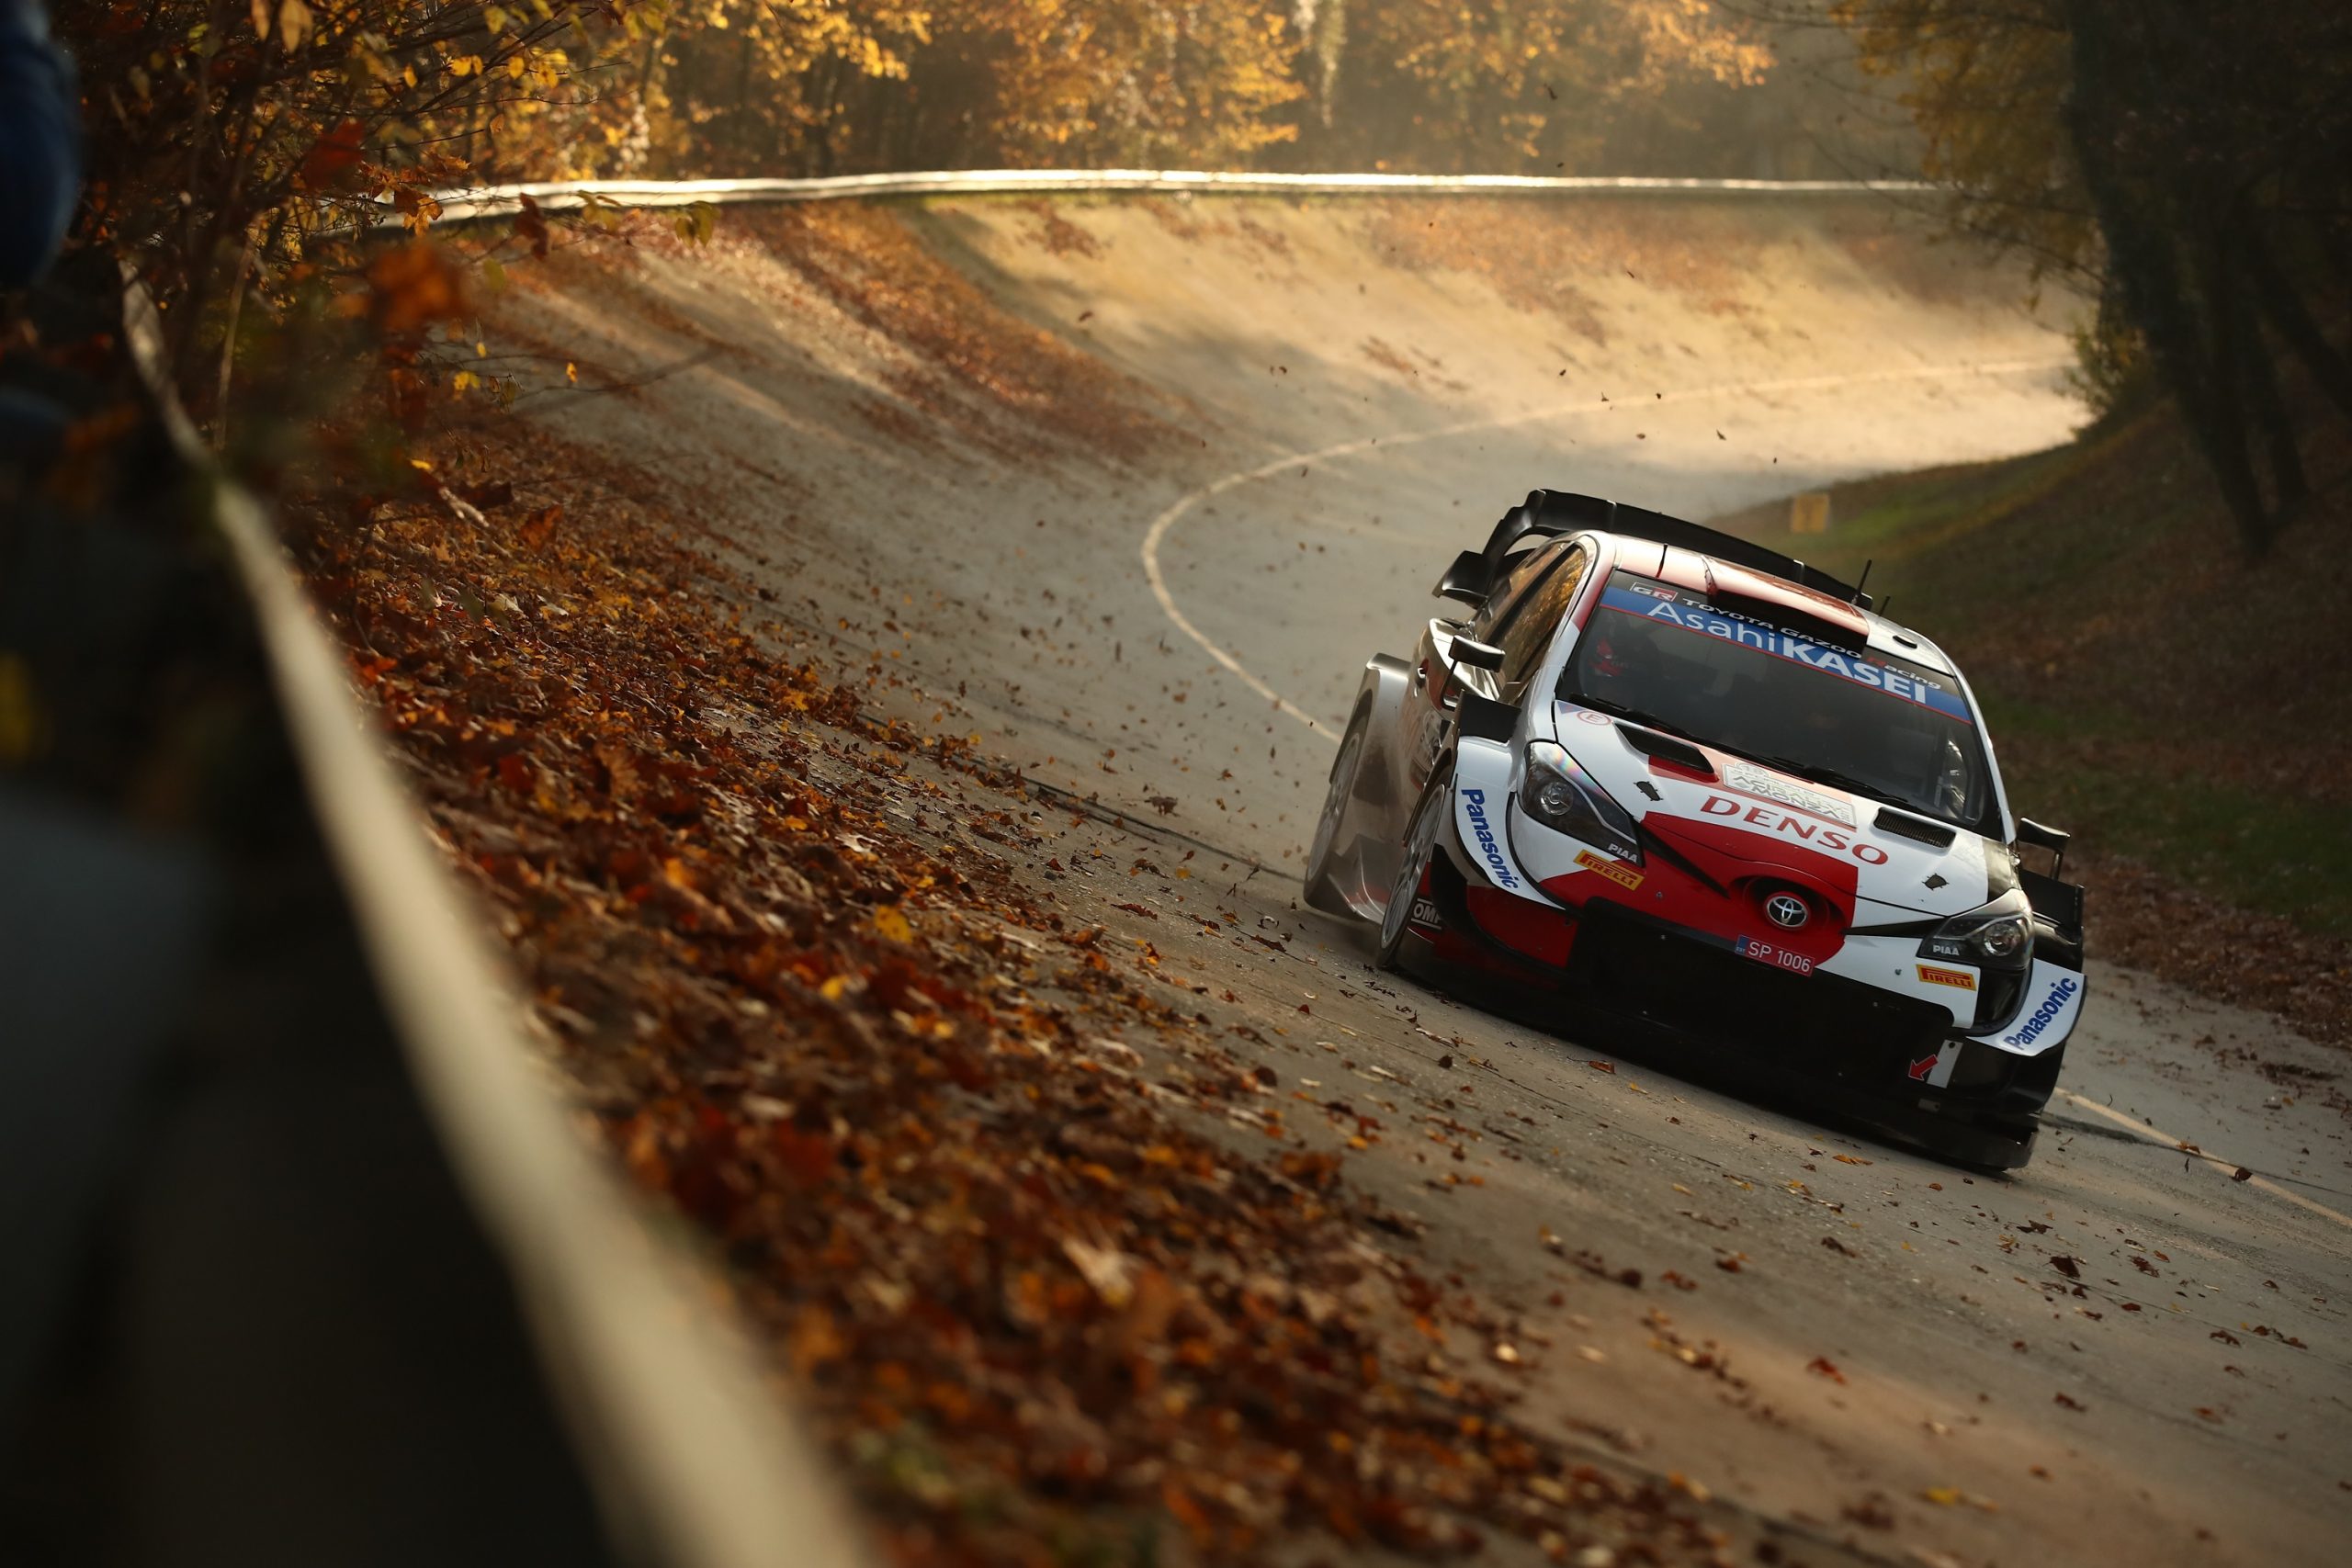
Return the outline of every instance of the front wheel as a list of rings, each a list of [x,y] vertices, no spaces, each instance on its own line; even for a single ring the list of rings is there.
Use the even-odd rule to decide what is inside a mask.
[[[1412,908],[1426,894],[1426,875],[1452,795],[1451,784],[1434,775],[1414,815],[1401,852],[1398,870],[1384,912],[1375,963],[1384,970],[1396,969],[1411,921]]]

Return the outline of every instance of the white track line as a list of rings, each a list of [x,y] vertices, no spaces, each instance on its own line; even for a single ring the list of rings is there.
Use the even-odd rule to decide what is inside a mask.
[[[1578,402],[1493,418],[1482,418],[1424,430],[1363,438],[1286,455],[1247,469],[1235,471],[1183,495],[1152,519],[1140,548],[1141,559],[1152,591],[1168,619],[1250,689],[1334,745],[1339,738],[1322,722],[1287,699],[1194,625],[1177,604],[1159,561],[1160,548],[1176,524],[1198,505],[1230,490],[1299,467],[1308,467],[1369,451],[1385,442],[1390,449],[1469,434],[1600,412],[1610,404]],[[1721,396],[1829,389],[1879,383],[1946,379],[2047,369],[2072,363],[2070,358],[2052,357],[1847,374],[1831,374],[1712,385],[1667,393],[1643,407]]]
[[[2153,1143],[2170,1147],[2230,1173],[2245,1168],[2143,1122],[2068,1089],[2059,1089],[2056,1094],[2077,1107],[2144,1136]],[[2348,1228],[2352,1228],[2352,1217],[2327,1207],[2261,1175],[2253,1175],[2245,1182]]]

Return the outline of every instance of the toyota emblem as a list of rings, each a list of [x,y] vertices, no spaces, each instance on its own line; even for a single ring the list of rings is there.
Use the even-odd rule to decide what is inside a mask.
[[[1763,908],[1769,919],[1783,929],[1794,930],[1805,926],[1810,917],[1810,908],[1804,899],[1792,894],[1783,892],[1774,894],[1764,902]]]

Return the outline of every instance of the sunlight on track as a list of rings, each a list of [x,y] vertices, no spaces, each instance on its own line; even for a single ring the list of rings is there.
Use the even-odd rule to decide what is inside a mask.
[[[1160,563],[1160,547],[1176,525],[1198,505],[1227,491],[1286,471],[1373,451],[1385,444],[1390,449],[1466,434],[1600,413],[1611,407],[1606,401],[1582,401],[1498,417],[1484,417],[1424,430],[1372,436],[1286,455],[1225,476],[1182,496],[1152,519],[1139,549],[1143,567],[1155,597],[1170,622],[1253,692],[1335,746],[1340,739],[1331,727],[1290,701],[1195,626],[1178,606]],[[1653,406],[1727,395],[1828,389],[1860,385],[1949,379],[2046,370],[2072,365],[2071,357],[2051,357],[1847,374],[1831,374],[1708,385],[1666,392],[1653,400]]]

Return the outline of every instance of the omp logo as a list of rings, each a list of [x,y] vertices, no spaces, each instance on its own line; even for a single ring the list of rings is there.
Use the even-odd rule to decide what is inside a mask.
[[[1977,988],[1976,976],[1969,971],[1918,964],[1916,968],[1920,981],[1972,991]]]
[[[2003,1043],[2015,1046],[2030,1044],[2060,1016],[2068,1001],[2080,991],[2080,982],[2066,976],[2056,983],[2043,1001],[2017,1030],[2004,1039]]]
[[[1824,849],[1849,853],[1864,864],[1885,865],[1889,858],[1884,851],[1870,843],[1858,841],[1847,831],[1756,806],[1743,806],[1742,802],[1719,795],[1710,795],[1701,807],[1703,815],[1736,818],[1746,824],[1819,844]]]
[[[1516,890],[1520,886],[1519,880],[1512,872],[1484,809],[1486,796],[1484,790],[1464,786],[1462,791],[1466,814],[1482,856],[1493,879],[1499,887]]]
[[[1630,891],[1639,888],[1645,879],[1643,875],[1617,863],[1606,859],[1589,851],[1578,851],[1575,863],[1582,868],[1594,872]]]

